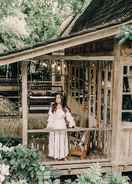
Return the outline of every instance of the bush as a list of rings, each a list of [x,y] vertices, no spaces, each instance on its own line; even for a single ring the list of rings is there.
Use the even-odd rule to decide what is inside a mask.
[[[29,183],[41,184],[44,182],[44,178],[47,174],[49,177],[51,173],[50,173],[49,169],[42,165],[41,165],[40,161],[40,157],[36,150],[31,149],[33,150],[27,148],[20,145],[13,147],[10,148],[5,146],[2,146],[2,143],[0,146],[0,160],[10,167],[9,171],[10,175],[7,177],[6,181],[9,182],[15,181],[18,180],[18,181],[24,179]]]
[[[99,165],[100,164],[92,164],[90,168],[90,169],[87,170],[87,172],[78,177],[78,184],[86,184],[84,183],[89,184],[102,184],[102,181],[101,168]]]
[[[10,147],[4,146],[0,143],[0,184],[44,184],[44,179],[46,179],[48,184],[52,184],[51,179],[51,172],[47,167],[42,165],[40,161],[40,157],[38,153],[33,149],[29,149],[20,145],[14,147]],[[105,180],[102,177],[101,167],[97,164],[92,164],[90,168],[85,172],[78,176],[76,180],[73,182],[70,180],[68,180],[64,183],[67,184],[116,184],[128,184],[128,178],[120,175],[115,175],[107,176]],[[57,184],[58,180],[56,180]]]
[[[101,172],[101,166],[100,168],[99,164],[92,164],[90,168],[85,172],[77,177],[79,178],[73,182],[70,181],[72,180],[69,180],[65,181],[65,184],[130,184],[128,183],[129,179],[130,178],[119,175],[117,175],[113,174],[115,175],[106,176],[105,180],[104,178],[103,180]]]
[[[0,143],[2,143],[2,145],[5,145],[9,147],[16,146],[22,143],[22,139],[17,137],[0,137]]]
[[[117,176],[117,174],[115,175],[109,176],[107,179],[107,183],[110,184],[128,184],[129,178],[125,176],[122,176],[118,174]]]

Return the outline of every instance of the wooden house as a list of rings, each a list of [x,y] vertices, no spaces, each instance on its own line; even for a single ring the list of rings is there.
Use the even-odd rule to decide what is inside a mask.
[[[132,4],[131,0],[123,1],[125,0],[93,0],[83,13],[76,19],[72,20],[70,24],[59,38],[42,43],[40,43],[33,47],[20,50],[10,53],[4,54],[0,56],[0,64],[4,65],[18,62],[21,69],[22,70],[18,72],[21,80],[20,86],[21,100],[21,109],[22,113],[19,117],[22,122],[22,132],[23,144],[27,146],[36,146],[36,148],[41,149],[44,156],[44,164],[49,165],[56,169],[60,169],[63,174],[78,174],[89,167],[91,163],[99,162],[102,167],[104,172],[116,171],[121,172],[132,171],[132,56],[132,43],[129,41],[120,46],[116,37],[121,31],[122,26],[124,25],[128,26],[132,24]],[[62,66],[61,80],[63,88],[63,92],[67,95],[68,104],[71,108],[73,113],[77,114],[81,117],[77,123],[77,128],[71,129],[67,129],[69,140],[69,156],[67,161],[61,161],[47,160],[45,154],[47,150],[47,136],[50,130],[46,129],[28,129],[29,109],[28,110],[29,83],[27,79],[28,65],[31,60],[46,60],[54,64],[57,60]],[[82,140],[83,146],[81,150],[78,145]],[[40,139],[34,136],[40,134],[44,137]]]

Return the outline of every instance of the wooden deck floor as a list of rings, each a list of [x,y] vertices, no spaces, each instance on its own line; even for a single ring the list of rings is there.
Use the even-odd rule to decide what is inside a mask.
[[[112,171],[112,165],[110,160],[106,159],[100,159],[102,160],[98,159],[91,160],[85,159],[87,160],[75,160],[59,161],[55,161],[43,162],[43,164],[50,167],[51,169],[52,170],[59,173],[61,175],[76,175],[80,174],[84,172],[90,167],[92,163],[99,163],[102,169],[102,173],[111,173]]]

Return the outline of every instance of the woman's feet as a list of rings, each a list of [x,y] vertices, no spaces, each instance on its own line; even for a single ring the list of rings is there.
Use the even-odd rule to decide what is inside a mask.
[[[56,159],[54,158],[55,161],[64,161],[68,160],[66,156],[65,158],[60,159]]]

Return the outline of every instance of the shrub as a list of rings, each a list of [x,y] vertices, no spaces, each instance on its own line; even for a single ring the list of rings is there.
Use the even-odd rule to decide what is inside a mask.
[[[22,179],[23,178],[29,183],[41,184],[44,180],[44,177],[48,175],[50,178],[50,174],[51,174],[48,168],[42,165],[41,166],[40,159],[38,152],[35,151],[37,150],[29,149],[20,145],[13,147],[10,148],[5,146],[0,145],[0,160],[10,167],[9,171],[10,173],[11,174],[7,177],[7,181],[9,182],[18,180],[18,181]]]
[[[17,137],[0,137],[0,143],[2,143],[2,145],[5,145],[9,147],[16,146],[22,143],[22,139]]]
[[[129,184],[128,180],[129,182],[129,178],[128,177],[117,174],[116,175],[112,175],[107,178],[107,183],[110,184]]]
[[[92,164],[90,168],[82,174],[78,176],[78,179],[73,182],[70,180],[65,181],[65,184],[128,184],[129,178],[127,177],[122,176],[118,174],[119,175],[110,175],[105,177],[107,178],[103,179],[102,177],[101,170],[101,166],[100,168],[99,164]]]
[[[22,179],[18,180],[12,180],[9,182],[4,183],[6,184],[28,184],[26,180]]]
[[[101,168],[99,165],[100,164],[92,164],[90,168],[85,173],[78,177],[78,184],[102,184],[102,181]]]
[[[14,147],[10,147],[4,146],[0,143],[0,184],[44,184],[44,180],[45,178],[48,184],[52,184],[51,177],[51,171],[40,163],[40,158],[38,153],[37,151],[33,149],[29,149],[20,145]],[[77,178],[73,183],[72,180],[68,180],[64,183],[67,184],[116,184],[128,184],[128,177],[124,177],[120,175],[115,175],[107,176],[105,180],[102,177],[101,167],[97,164],[92,164],[90,168],[86,171],[77,177]],[[58,180],[56,180],[57,184]]]

